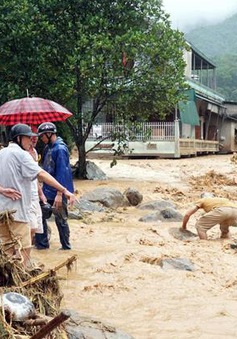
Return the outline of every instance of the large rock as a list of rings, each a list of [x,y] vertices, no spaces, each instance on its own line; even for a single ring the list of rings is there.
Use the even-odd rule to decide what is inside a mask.
[[[79,315],[77,312],[70,310],[71,316],[65,323],[65,328],[68,338],[69,339],[108,339],[135,339],[135,338],[116,328],[110,325],[103,323],[97,319],[95,319],[88,317]]]
[[[88,180],[107,180],[107,177],[105,173],[94,163],[90,161],[87,161],[86,164],[86,175]]]
[[[166,221],[167,219],[171,220],[169,219],[174,219],[174,221],[182,221],[183,217],[181,213],[176,210],[172,208],[167,208],[165,209],[160,211],[160,215],[163,220]]]
[[[68,219],[80,220],[83,219],[83,216],[78,209],[74,209],[73,211],[69,210],[68,213]]]
[[[81,212],[88,212],[86,211],[93,212],[103,212],[104,210],[105,209],[101,206],[95,203],[85,199],[81,198],[75,202],[74,207],[75,208],[79,210]]]
[[[74,219],[78,220],[83,219],[84,213],[97,212],[103,212],[105,211],[104,207],[103,207],[96,203],[80,198],[81,199],[77,200],[72,208],[68,210],[68,219]]]
[[[195,267],[194,265],[189,259],[185,258],[171,258],[169,259],[165,259],[161,260],[160,266],[165,270],[172,269],[182,270],[189,271],[195,271]]]
[[[87,161],[86,164],[86,178],[89,180],[107,180],[107,177],[105,173],[94,163],[90,161]],[[79,162],[77,161],[75,165],[71,166],[73,176],[74,178],[76,174],[78,170],[78,168]]]
[[[163,222],[176,222],[182,221],[183,217],[181,213],[180,213],[176,210],[172,208],[169,208],[158,211],[154,213],[146,215],[140,218],[139,221],[146,222],[162,221]]]
[[[106,207],[112,208],[116,208],[121,207],[126,205],[126,201],[122,193],[116,189],[112,188],[96,188],[95,190],[85,193],[82,197],[83,199],[88,200],[92,202],[98,202],[105,206]]]
[[[143,196],[137,189],[131,188],[129,188],[125,190],[124,194],[128,200],[130,204],[130,205],[135,206],[139,205],[142,201],[143,200]]]
[[[147,209],[160,211],[165,209],[167,208],[171,208],[175,209],[175,205],[171,202],[166,200],[156,200],[158,201],[153,201],[145,203],[139,205],[138,208],[142,210],[146,210]]]

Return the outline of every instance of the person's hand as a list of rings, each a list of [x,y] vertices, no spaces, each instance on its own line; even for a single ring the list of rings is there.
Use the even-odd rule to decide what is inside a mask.
[[[53,207],[56,209],[60,209],[62,205],[62,199],[63,193],[67,199],[67,202],[69,206],[75,205],[74,204],[77,199],[76,196],[65,188],[63,191],[58,191],[54,201]]]
[[[21,199],[22,196],[20,192],[14,189],[10,188],[2,188],[0,192],[2,194],[6,197],[11,199],[15,201],[16,200]]]
[[[53,208],[57,210],[59,210],[62,206],[62,193],[58,192],[54,200]]]
[[[179,229],[181,232],[185,232],[186,231],[186,227],[180,227]]]
[[[64,194],[65,196],[68,200],[68,204],[71,206],[73,206],[77,199],[76,199],[75,195],[67,190],[65,190]]]
[[[39,195],[40,202],[41,201],[42,201],[44,205],[45,204],[47,203],[47,199],[43,193],[42,191]]]

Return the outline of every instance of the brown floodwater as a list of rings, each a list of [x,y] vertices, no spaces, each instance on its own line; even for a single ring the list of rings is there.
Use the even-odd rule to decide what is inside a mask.
[[[84,315],[95,317],[128,333],[137,339],[184,338],[220,339],[237,337],[236,307],[237,303],[237,252],[229,247],[229,243],[237,242],[237,228],[232,228],[232,240],[219,240],[219,229],[215,226],[210,232],[208,242],[197,239],[190,241],[177,240],[170,235],[169,228],[179,226],[180,224],[159,222],[145,223],[139,222],[139,217],[151,212],[139,210],[135,207],[127,207],[100,213],[86,214],[83,220],[70,220],[72,251],[59,251],[58,233],[51,221],[52,232],[51,249],[44,251],[32,250],[32,257],[44,262],[47,268],[52,268],[73,255],[77,254],[77,262],[69,273],[63,267],[59,272],[61,287],[64,295],[61,308],[73,309]],[[168,197],[178,202],[178,209],[183,213],[188,206],[187,200],[179,201],[173,187],[183,188],[183,193],[189,201],[191,195],[196,196],[192,189],[187,187],[187,174],[191,168],[205,172],[211,168],[213,158],[207,157],[203,162],[195,158],[192,162],[175,160],[175,169],[171,160],[162,162],[144,161],[140,171],[140,178],[136,173],[134,178],[126,178],[126,170],[122,170],[119,177],[119,168],[116,169],[117,176],[103,182],[77,181],[75,183],[80,195],[97,187],[114,187],[122,192],[129,187],[137,188],[144,195],[144,201],[155,200]],[[159,265],[161,259],[178,257],[191,259],[195,267],[195,271],[165,270]],[[143,176],[150,170],[154,171],[152,180]],[[190,230],[194,231],[195,217],[190,223]],[[220,169],[225,168],[219,159]],[[109,165],[101,160],[99,164]],[[163,181],[164,171],[168,173]],[[232,172],[228,167],[225,172]],[[172,187],[168,186],[170,180]]]

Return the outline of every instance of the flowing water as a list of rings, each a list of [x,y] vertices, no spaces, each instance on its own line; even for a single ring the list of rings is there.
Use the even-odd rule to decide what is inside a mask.
[[[32,250],[32,257],[44,262],[47,268],[52,268],[74,254],[78,256],[77,262],[69,273],[65,268],[59,270],[60,282],[64,295],[61,308],[73,309],[84,315],[95,317],[128,333],[137,339],[184,338],[220,339],[237,337],[237,319],[236,315],[237,301],[237,252],[228,245],[237,241],[237,228],[232,228],[232,240],[219,240],[219,230],[216,226],[209,232],[209,241],[201,241],[196,238],[185,241],[174,238],[168,230],[172,227],[179,227],[181,224],[160,222],[142,223],[138,218],[153,211],[140,210],[135,207],[127,207],[112,211],[89,214],[83,220],[70,220],[72,251],[59,251],[58,233],[51,221],[52,230],[51,249],[44,251]],[[76,181],[75,183],[80,195],[97,187],[114,187],[122,192],[129,187],[137,188],[143,195],[144,202],[167,197],[177,202],[177,208],[183,213],[196,194],[187,184],[187,173],[194,174],[194,170],[204,173],[212,169],[214,157],[207,157],[200,159],[188,159],[184,161],[173,160],[161,161],[144,161],[142,166],[132,160],[128,171],[129,161],[125,162],[119,175],[119,166],[115,176],[106,181]],[[164,270],[160,265],[160,260],[167,258],[188,258],[195,266],[194,272],[171,269]],[[236,169],[227,167],[219,161],[219,169],[228,174]],[[97,163],[104,165],[104,169],[109,172],[109,162],[101,160]],[[190,230],[194,232],[195,217],[190,223]],[[184,198],[179,200],[181,190]],[[227,156],[223,160],[230,160]]]

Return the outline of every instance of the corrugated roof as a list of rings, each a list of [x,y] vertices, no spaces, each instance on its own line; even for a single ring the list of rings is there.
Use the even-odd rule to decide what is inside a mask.
[[[187,42],[189,46],[190,44],[190,47],[194,53],[202,59],[213,68],[216,68],[216,66],[213,61],[212,61],[205,55],[199,50],[191,43],[188,40]]]
[[[189,79],[186,80],[189,86],[195,90],[196,94],[196,95],[213,102],[217,104],[223,104],[225,100],[224,96],[223,96],[219,93],[203,85]]]

